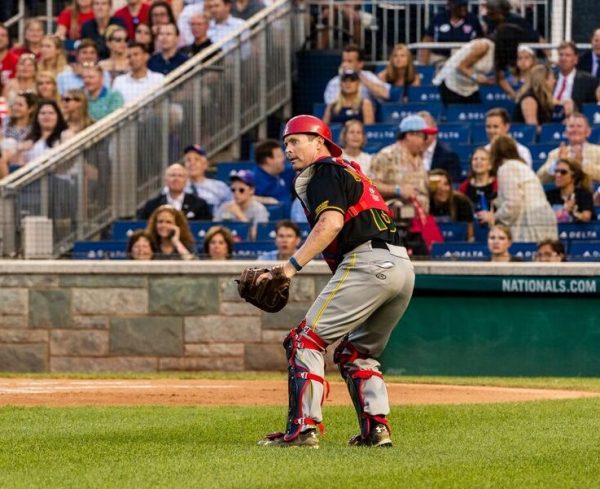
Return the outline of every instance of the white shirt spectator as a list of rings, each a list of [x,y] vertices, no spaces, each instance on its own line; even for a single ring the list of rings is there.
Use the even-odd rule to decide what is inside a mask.
[[[372,155],[367,153],[363,151],[357,156],[352,156],[348,155],[344,150],[341,157],[344,159],[358,163],[363,173],[368,176],[369,174],[372,156]]]
[[[532,156],[530,150],[525,146],[516,141],[515,141],[518,151],[519,155],[530,168],[532,167]],[[491,148],[491,143],[488,143],[484,148],[489,152]]]
[[[118,92],[122,95],[125,105],[135,100],[148,93],[153,89],[161,85],[164,78],[163,74],[148,70],[146,76],[142,78],[135,78],[129,73],[117,76],[114,81],[112,89]]]
[[[236,31],[246,23],[241,19],[236,18],[230,15],[227,20],[221,23],[217,23],[214,19],[210,21],[208,32],[208,37],[214,44],[225,38],[235,31]]]
[[[200,15],[204,13],[204,0],[199,0],[195,3],[191,3],[185,6],[179,16],[177,23],[178,28],[180,32],[180,43],[186,46],[194,43],[194,37],[191,30],[190,19],[196,15]]]
[[[183,203],[185,196],[185,192],[182,192],[178,197],[174,198],[171,195],[167,190],[166,195],[167,203],[176,209],[180,211],[181,211],[183,204]]]

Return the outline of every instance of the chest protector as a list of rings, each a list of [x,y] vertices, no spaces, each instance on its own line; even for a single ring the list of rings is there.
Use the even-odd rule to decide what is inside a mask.
[[[361,213],[368,210],[375,209],[385,211],[393,221],[394,216],[380,193],[367,176],[362,173],[359,165],[355,162],[346,161],[341,158],[327,157],[308,167],[297,176],[294,185],[297,194],[303,207],[311,228],[316,224],[316,216],[310,212],[306,203],[306,190],[315,173],[316,167],[321,164],[334,164],[340,166],[352,176],[357,184],[362,183],[362,193],[358,200],[345,211],[344,218],[344,225],[352,219],[356,217]],[[339,234],[325,249],[322,254],[333,273],[337,268],[342,259],[339,249]]]

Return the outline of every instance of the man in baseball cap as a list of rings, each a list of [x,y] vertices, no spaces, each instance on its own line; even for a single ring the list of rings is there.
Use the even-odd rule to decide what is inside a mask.
[[[437,133],[437,129],[429,126],[423,118],[417,115],[409,115],[402,120],[400,124],[396,142],[382,149],[373,157],[370,170],[372,178],[384,198],[388,199],[401,198],[408,201],[416,198],[425,212],[429,210],[429,202],[427,173],[423,163],[423,153],[425,149],[427,135]]]

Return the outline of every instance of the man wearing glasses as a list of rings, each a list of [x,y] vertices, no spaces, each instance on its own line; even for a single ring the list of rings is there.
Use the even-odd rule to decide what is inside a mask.
[[[64,95],[67,91],[74,89],[84,89],[83,74],[84,67],[91,67],[96,65],[98,61],[98,48],[95,42],[90,39],[83,39],[78,46],[76,52],[76,61],[72,68],[59,73],[57,77],[57,86],[60,95]],[[111,87],[111,80],[110,73],[105,71],[103,75],[103,86],[107,88]]]

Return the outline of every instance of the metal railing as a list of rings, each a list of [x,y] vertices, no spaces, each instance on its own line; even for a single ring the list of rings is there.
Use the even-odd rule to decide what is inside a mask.
[[[100,231],[116,218],[134,215],[138,206],[158,192],[162,185],[164,170],[168,164],[180,160],[182,150],[188,145],[199,143],[212,155],[230,145],[238,143],[242,134],[255,127],[259,127],[259,134],[266,134],[266,117],[291,103],[291,75],[292,43],[291,4],[286,0],[280,0],[253,17],[243,27],[205,50],[167,76],[163,86],[134,103],[118,110],[78,134],[71,140],[57,147],[0,181],[0,208],[2,256],[17,256],[23,252],[24,230],[36,228],[23,226],[28,216],[45,216],[52,226],[51,243],[52,256],[59,256],[67,252],[76,240],[87,239]]]
[[[446,8],[448,0],[308,0],[301,4],[305,25],[306,38],[310,38],[313,47],[324,49],[342,49],[344,45],[352,42],[360,45],[372,60],[379,59],[387,59],[392,47],[398,43],[410,44],[421,41],[426,28],[438,10]],[[551,33],[551,3],[562,3],[549,0],[528,0],[521,2],[515,12],[527,16],[545,39],[549,40]],[[479,8],[480,0],[471,0],[469,4],[470,12]]]

